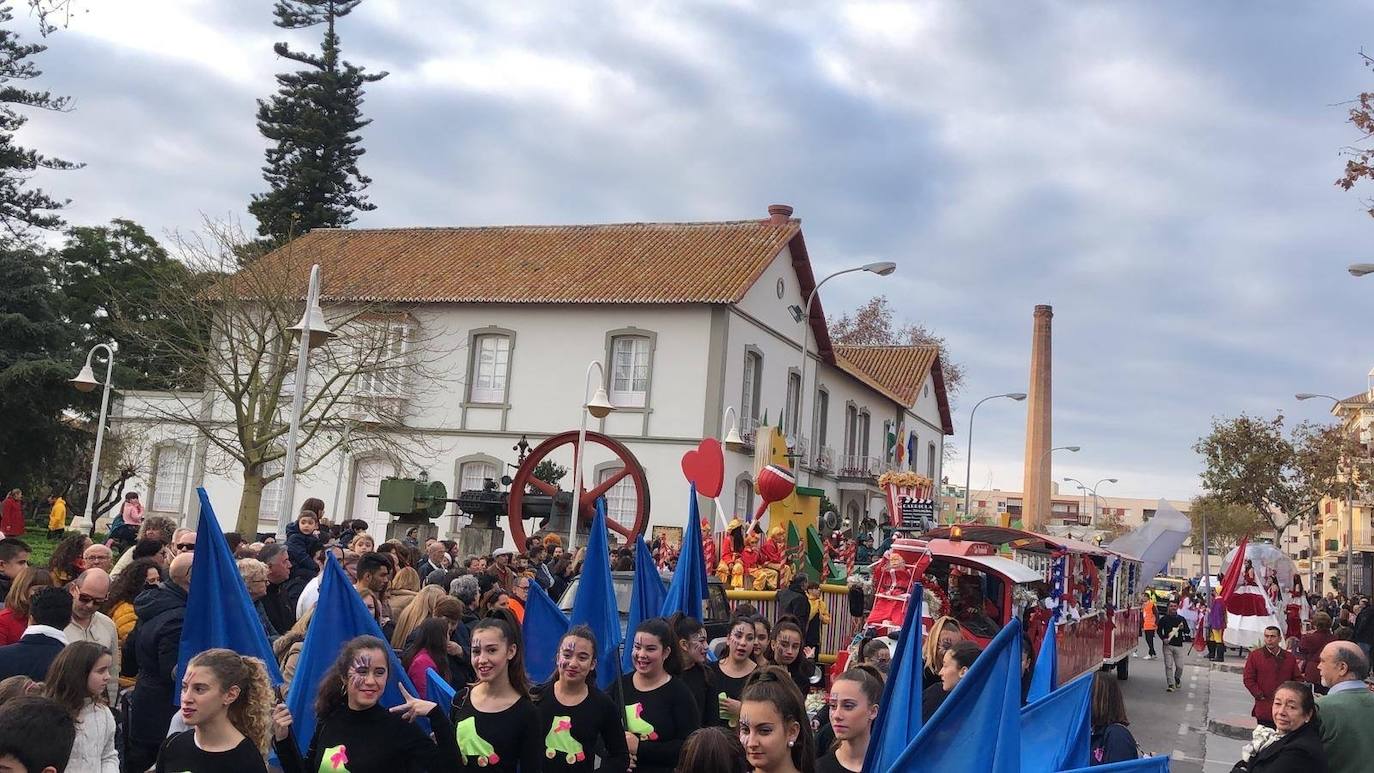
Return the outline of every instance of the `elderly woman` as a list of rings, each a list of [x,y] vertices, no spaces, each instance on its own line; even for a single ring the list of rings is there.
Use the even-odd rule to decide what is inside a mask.
[[[1232,768],[1232,773],[1326,773],[1328,768],[1325,749],[1321,739],[1320,721],[1317,717],[1315,699],[1309,686],[1302,682],[1286,681],[1275,690],[1272,705],[1274,731],[1261,727],[1257,729],[1253,741],[1242,750],[1242,759]]]
[[[268,570],[266,564],[254,558],[244,558],[237,561],[237,566],[241,577],[247,589],[269,642],[277,639],[280,634],[271,623],[262,601],[268,590]]]

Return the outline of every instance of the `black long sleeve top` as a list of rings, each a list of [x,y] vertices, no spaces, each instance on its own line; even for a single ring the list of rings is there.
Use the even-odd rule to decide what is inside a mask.
[[[540,727],[538,713],[529,697],[522,697],[510,706],[500,712],[484,712],[476,709],[464,692],[456,700],[451,713],[460,759],[457,769],[466,773],[507,773],[540,771],[544,761],[543,731]]]
[[[635,768],[636,773],[671,773],[675,770],[683,743],[689,735],[700,727],[700,714],[688,688],[679,678],[672,677],[663,685],[651,691],[640,691],[634,686],[632,674],[623,677],[622,685],[628,731],[640,736]]]
[[[275,745],[284,773],[304,773],[325,770],[346,769],[353,773],[456,773],[461,770],[453,727],[438,706],[427,715],[434,733],[434,740],[430,739],[420,727],[379,705],[358,711],[343,706],[317,722],[316,730],[303,760],[293,739]]]
[[[551,687],[545,691],[536,704],[540,731],[545,733],[541,747],[544,753],[543,771],[576,771],[580,773],[591,773],[594,769],[606,773],[626,773],[630,761],[622,722],[623,711],[607,694],[590,687],[587,697],[576,705],[568,706],[559,701]],[[600,748],[603,755],[601,768],[594,768],[594,756]]]

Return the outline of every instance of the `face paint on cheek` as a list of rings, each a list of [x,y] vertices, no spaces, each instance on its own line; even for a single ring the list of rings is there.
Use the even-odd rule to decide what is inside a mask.
[[[355,657],[352,666],[352,686],[356,689],[361,689],[366,678],[371,670],[371,659],[370,655],[364,653]]]

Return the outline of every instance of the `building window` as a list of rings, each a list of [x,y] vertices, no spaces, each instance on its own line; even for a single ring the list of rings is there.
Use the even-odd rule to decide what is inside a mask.
[[[370,361],[359,375],[359,392],[364,395],[379,397],[402,397],[403,393],[406,358],[409,347],[408,327],[403,324],[379,324],[366,331],[360,346],[367,347],[359,353],[360,359],[365,357]]]
[[[928,442],[927,447],[927,458],[926,463],[927,477],[933,481],[936,476],[936,445],[932,442]],[[913,467],[915,466],[913,459]]]
[[[606,517],[626,527],[633,527],[635,523],[635,515],[636,495],[632,476],[624,476],[605,493],[606,507]],[[596,482],[599,484],[620,473],[622,465],[614,465],[599,469],[596,474]]]
[[[737,480],[734,496],[734,515],[742,520],[746,520],[752,513],[753,508],[754,488],[752,482],[746,474]]]
[[[459,483],[459,491],[483,491],[485,481],[490,479],[499,483],[497,468],[495,464],[488,462],[475,461],[463,463],[460,468]]]
[[[284,468],[284,464],[282,458],[262,464],[261,469],[261,475],[265,478],[274,475],[278,476],[262,488],[258,515],[261,522],[270,521],[275,524],[281,514],[284,479],[281,474]]]
[[[868,456],[871,448],[870,442],[871,440],[870,434],[871,416],[866,410],[860,412],[858,418],[858,448],[855,455],[864,456]]]
[[[476,403],[504,403],[506,399],[510,361],[510,336],[498,334],[485,334],[474,337],[470,385],[470,401]]]
[[[153,482],[153,491],[150,507],[153,511],[166,512],[182,512],[185,488],[189,471],[190,457],[190,448],[182,444],[167,444],[156,449]]]
[[[369,531],[380,540],[385,534],[385,528],[389,520],[389,515],[378,510],[379,501],[375,496],[380,493],[380,486],[383,479],[397,474],[397,469],[394,463],[384,458],[374,457],[354,460],[353,473],[350,517],[363,520],[369,523]]]
[[[827,428],[828,422],[828,412],[829,394],[827,390],[820,389],[817,393],[813,420],[815,424],[813,434],[818,449],[826,446],[828,438]]]
[[[800,435],[799,423],[800,417],[801,377],[799,372],[789,372],[787,379],[785,410],[782,419],[782,428],[784,435]]]
[[[652,348],[649,337],[638,335],[619,335],[612,338],[611,351],[611,367],[609,395],[613,404],[624,407],[641,408],[646,405],[650,376]]]
[[[857,407],[852,404],[848,404],[845,410],[845,434],[844,439],[846,456],[854,456],[856,453],[856,442],[858,434],[859,416]]]
[[[897,445],[900,441],[896,435],[896,431],[895,422],[891,420],[884,420],[882,428],[883,460],[887,464],[895,461],[895,454]]]
[[[741,405],[741,410],[746,418],[758,420],[760,412],[760,399],[762,368],[762,357],[760,353],[751,350],[745,352],[743,376],[743,389]]]

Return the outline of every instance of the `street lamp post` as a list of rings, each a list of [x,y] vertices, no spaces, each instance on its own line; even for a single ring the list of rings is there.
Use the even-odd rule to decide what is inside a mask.
[[[1346,537],[1346,594],[1353,594],[1353,526],[1354,522],[1353,501],[1353,481],[1354,469],[1353,464],[1347,474],[1346,503],[1347,520]],[[1299,402],[1314,398],[1322,398],[1331,400],[1338,407],[1342,401],[1334,396],[1314,393],[1299,393],[1294,396]],[[1313,592],[1311,586],[1313,579],[1312,564],[1315,557],[1313,539],[1309,528],[1309,583],[1308,592]],[[1364,275],[1356,272],[1356,266],[1352,266],[1350,270],[1353,275],[1358,276]],[[1362,267],[1370,264],[1356,264]]]
[[[1115,478],[1105,478],[1098,481],[1091,489],[1093,501],[1092,514],[1090,525],[1093,530],[1097,529],[1098,498],[1097,489],[1104,483],[1110,483],[1114,484],[1120,481]]]
[[[810,402],[810,393],[805,388],[806,376],[807,351],[810,329],[810,308],[821,287],[830,280],[841,275],[861,271],[873,273],[879,276],[888,276],[896,271],[896,263],[889,261],[879,261],[835,272],[825,277],[811,290],[806,299],[804,307],[799,315],[794,312],[794,319],[803,325],[803,335],[801,345],[800,380],[798,392],[797,425],[792,432],[800,438],[800,427],[805,426],[805,411],[806,403]],[[801,468],[806,464],[807,460],[803,458],[797,466]]]
[[[1003,393],[986,397],[978,401],[971,410],[967,432],[968,436],[966,459],[966,483],[964,499],[964,518],[970,518],[971,463],[972,435],[974,419],[978,407],[989,400],[1001,398],[1008,398],[1017,401],[1024,401],[1028,395],[1024,393]]]
[[[290,420],[283,474],[282,495],[279,506],[275,531],[278,541],[284,540],[286,534],[285,530],[294,501],[295,479],[298,449],[298,438],[303,408],[305,387],[308,376],[308,354],[311,347],[321,346],[335,335],[325,320],[319,304],[320,282],[320,265],[314,264],[311,269],[305,307],[300,322],[288,329],[299,338]]]
[[[94,506],[99,477],[99,465],[103,444],[103,440],[112,383],[112,373],[114,358],[114,349],[112,344],[98,343],[92,347],[88,353],[85,363],[77,376],[68,381],[80,392],[91,392],[98,385],[92,367],[92,357],[98,349],[103,349],[107,357],[107,366],[100,406],[100,410],[84,515],[73,519],[71,530],[88,531],[92,528],[95,519]]]
[[[1081,492],[1080,519],[1081,519],[1081,509],[1087,509],[1087,500],[1090,490],[1088,486],[1081,481],[1072,477],[1067,476],[1063,478],[1063,482],[1071,482],[1075,483]]]
[[[574,477],[572,489],[572,508],[567,551],[571,553],[576,547],[577,522],[581,512],[581,504],[583,469],[583,462],[588,414],[600,420],[614,411],[614,406],[609,400],[604,384],[605,379],[603,365],[598,361],[591,361],[588,366],[584,386],[584,397],[587,401],[580,411],[582,415],[574,463]],[[596,389],[591,398],[587,400],[586,395],[590,391],[593,371],[598,372],[598,381]]]

